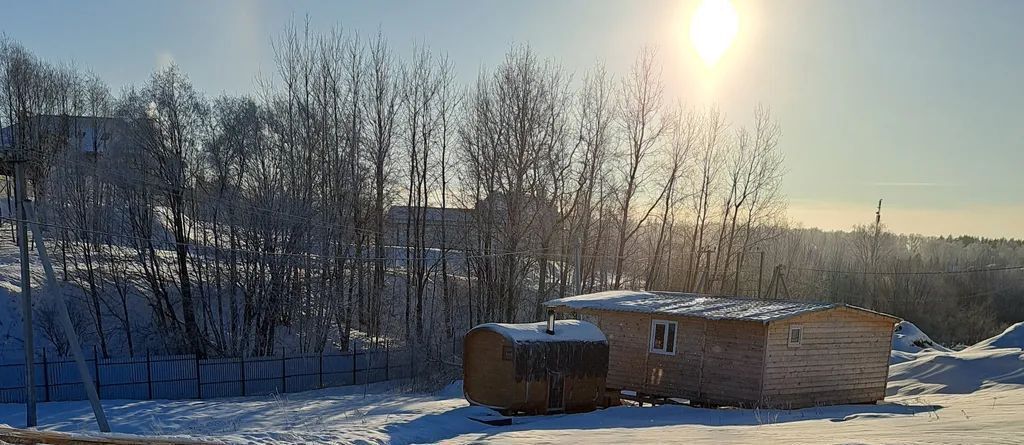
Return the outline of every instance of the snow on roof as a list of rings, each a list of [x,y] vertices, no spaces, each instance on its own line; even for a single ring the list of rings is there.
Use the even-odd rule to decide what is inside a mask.
[[[741,320],[766,322],[790,317],[805,313],[829,309],[844,306],[840,304],[773,300],[765,300],[731,297],[720,297],[689,293],[633,291],[618,290],[601,292],[557,299],[549,301],[545,304],[547,308],[564,307],[572,309],[591,309],[630,312],[661,313],[665,314],[713,319]],[[860,310],[864,309],[848,306]]]
[[[473,329],[487,329],[500,333],[515,343],[544,342],[567,342],[571,341],[586,342],[606,342],[607,340],[603,332],[596,326],[588,322],[577,320],[555,320],[554,334],[546,334],[547,322],[514,324],[494,323],[481,324]]]

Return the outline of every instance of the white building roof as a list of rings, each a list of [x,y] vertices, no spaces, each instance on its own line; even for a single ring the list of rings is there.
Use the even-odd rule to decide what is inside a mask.
[[[549,301],[544,305],[549,308],[589,309],[628,312],[654,313],[712,319],[768,322],[791,317],[805,313],[843,307],[874,313],[869,310],[837,303],[803,302],[776,300],[767,300],[733,297],[720,297],[691,293],[632,291],[619,290],[601,292],[557,299]],[[881,316],[897,319],[885,314],[875,313]]]
[[[547,322],[513,324],[495,323],[481,324],[473,329],[485,329],[497,332],[516,343],[543,342],[606,342],[607,340],[603,332],[596,326],[588,322],[577,320],[555,320],[554,334],[546,334]]]

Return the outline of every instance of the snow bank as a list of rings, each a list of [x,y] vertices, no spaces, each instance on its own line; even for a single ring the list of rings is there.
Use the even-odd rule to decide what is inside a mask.
[[[945,394],[966,394],[1001,385],[1024,385],[1024,323],[1017,323],[1000,334],[960,351],[952,351],[934,343],[930,338],[911,323],[904,321],[899,324],[894,335],[888,389],[890,395]],[[921,348],[930,343],[931,347]]]
[[[916,354],[897,350],[893,350],[890,354],[890,365],[897,364],[916,359],[919,356]]]
[[[547,322],[514,324],[494,323],[488,323],[477,326],[473,329],[487,329],[495,331],[518,343],[539,342],[562,342],[571,341],[594,342],[606,342],[607,340],[603,332],[596,326],[588,322],[577,320],[555,320],[554,334],[547,334]]]
[[[900,322],[895,326],[892,344],[893,351],[908,353],[916,353],[926,349],[931,349],[939,351],[948,352],[948,349],[934,341],[914,324],[905,320]]]
[[[890,366],[889,387],[890,394],[912,395],[919,394],[966,394],[999,385],[1024,385],[1024,354],[1018,349],[998,349],[992,350],[949,352],[934,352],[926,353],[912,360]]]
[[[1024,322],[1019,322],[1009,327],[1001,333],[986,340],[984,340],[968,348],[973,350],[988,349],[1011,348],[1024,349]]]
[[[439,397],[452,399],[464,397],[463,380],[457,380],[447,385],[436,394]]]

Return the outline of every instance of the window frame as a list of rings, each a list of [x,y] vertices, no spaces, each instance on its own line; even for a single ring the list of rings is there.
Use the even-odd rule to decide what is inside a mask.
[[[793,324],[789,326],[787,340],[788,347],[799,347],[802,345],[803,335],[803,326],[799,324]],[[794,341],[793,336],[794,331],[798,332],[798,337],[796,341]]]
[[[663,355],[669,355],[673,356],[677,354],[678,325],[677,321],[658,319],[652,319],[649,342],[649,353],[653,353]],[[664,331],[663,348],[659,349],[655,347],[657,328],[659,324],[665,326]],[[668,349],[670,339],[668,338],[670,331],[672,335],[671,340],[671,352]]]

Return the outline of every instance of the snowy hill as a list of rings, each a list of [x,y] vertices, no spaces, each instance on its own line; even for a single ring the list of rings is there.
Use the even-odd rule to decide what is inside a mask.
[[[938,345],[917,351],[897,350],[897,344],[907,349],[907,345],[914,345],[912,338],[922,341],[930,341],[926,335],[909,322],[902,322],[903,336],[898,332],[894,334],[893,364],[890,368],[889,394],[968,394],[984,389],[1006,385],[1024,385],[1024,323],[1014,324],[1002,333],[980,342],[961,351],[951,351]]]
[[[1010,326],[1003,332],[968,348],[974,350],[988,349],[1011,348],[1024,349],[1024,322],[1020,322]]]
[[[948,351],[950,350],[934,341],[926,334],[915,325],[909,321],[903,320],[896,325],[893,336],[892,347],[893,351],[912,353],[916,353],[926,349],[931,349],[941,351]]]

